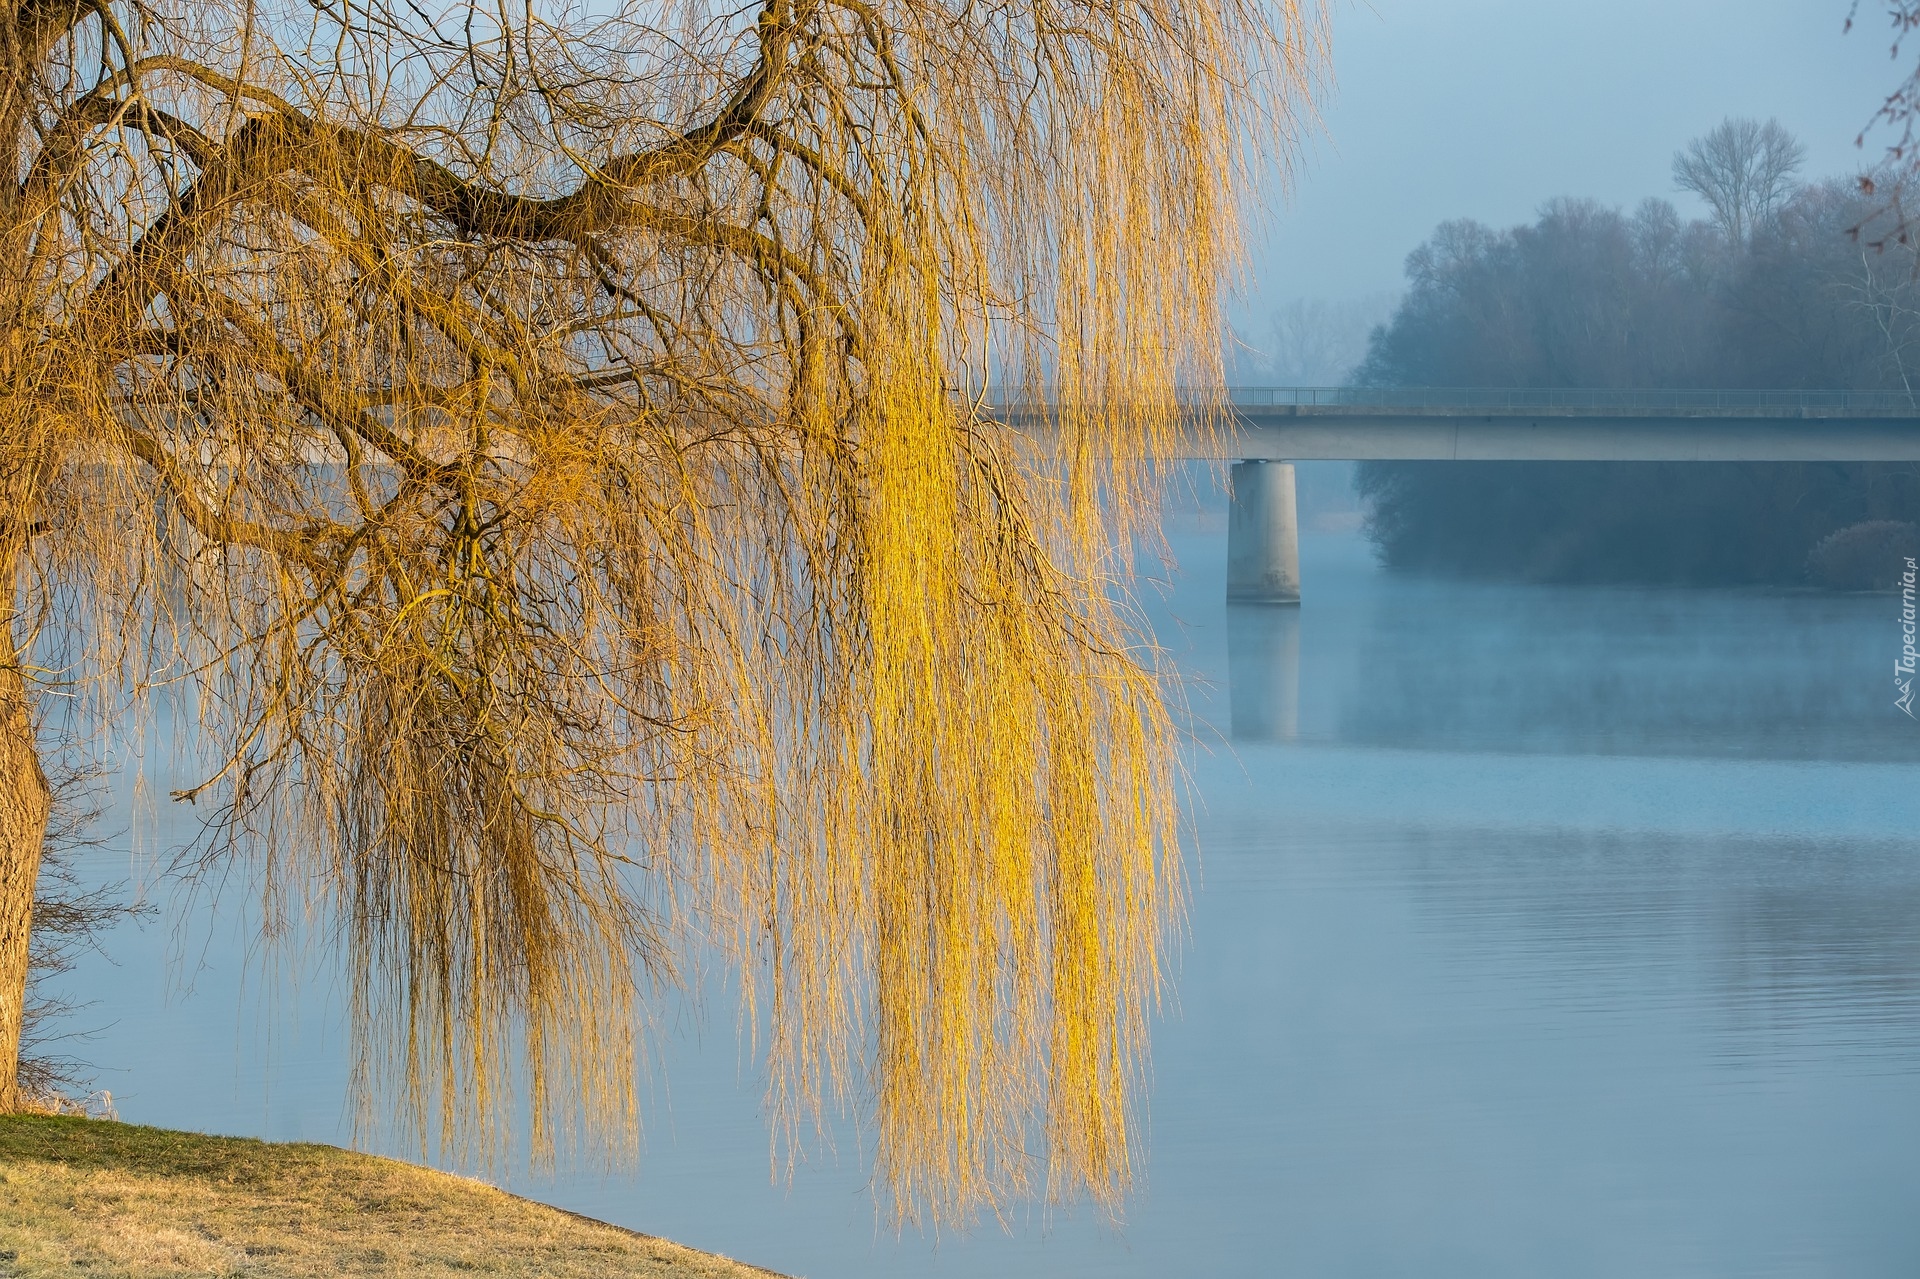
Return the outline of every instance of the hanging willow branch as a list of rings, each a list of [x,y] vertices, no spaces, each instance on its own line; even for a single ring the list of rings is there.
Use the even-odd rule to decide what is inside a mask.
[[[338,919],[368,1095],[394,1089],[412,1121],[454,1150],[495,1150],[528,1088],[536,1150],[569,1135],[632,1139],[638,1001],[710,938],[738,963],[785,1136],[836,1101],[871,1117],[881,1181],[900,1210],[955,1217],[1035,1189],[1114,1202],[1130,1180],[1129,1124],[1167,925],[1179,908],[1172,732],[1157,669],[1124,607],[1122,548],[1150,510],[1151,463],[1178,427],[1177,384],[1217,382],[1218,297],[1258,136],[1284,137],[1318,60],[1318,28],[1288,0],[767,0],[745,14],[699,4],[442,10],[334,0],[278,8],[23,0],[7,20],[0,120],[17,146],[19,184],[0,195],[6,343],[0,354],[0,548],[14,569],[16,635],[86,632],[96,680],[187,684],[219,763],[183,797],[214,813],[205,859],[254,858],[277,901],[308,896]],[[1015,400],[1049,386],[1044,446],[981,408],[992,378]]]

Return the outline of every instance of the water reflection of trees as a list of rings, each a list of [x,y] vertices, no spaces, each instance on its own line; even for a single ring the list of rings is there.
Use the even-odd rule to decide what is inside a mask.
[[[1417,748],[1848,760],[1920,759],[1920,728],[1894,710],[1891,666],[1899,642],[1892,598],[1624,588],[1523,588],[1431,578],[1397,577],[1349,635],[1332,619],[1309,626],[1309,668],[1324,657],[1357,662],[1365,677],[1349,684],[1333,713],[1342,740]],[[1324,682],[1309,679],[1309,699]]]
[[[1920,1068],[1920,872],[1920,843],[1902,840],[1846,841],[1561,830],[1454,830],[1401,830],[1383,844],[1396,849],[1421,930],[1446,937],[1448,953],[1472,981],[1512,981],[1536,986],[1532,999],[1586,1016],[1644,1018],[1664,1006],[1685,1020],[1698,1012],[1714,1030],[1714,1054],[1725,1061],[1784,1064],[1800,1058],[1868,1060],[1904,1071]]]

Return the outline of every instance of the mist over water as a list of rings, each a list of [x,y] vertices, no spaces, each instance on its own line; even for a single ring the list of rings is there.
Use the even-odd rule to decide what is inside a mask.
[[[1912,1275],[1920,1253],[1920,847],[1920,727],[1892,707],[1898,605],[1892,598],[1783,591],[1541,587],[1414,578],[1380,572],[1357,534],[1303,533],[1300,610],[1226,610],[1224,499],[1213,495],[1170,525],[1183,573],[1151,610],[1161,639],[1189,674],[1206,741],[1193,753],[1193,906],[1173,1003],[1157,1025],[1141,1188],[1117,1232],[1078,1212],[1029,1212],[958,1238],[894,1237],[874,1216],[858,1134],[845,1128],[786,1183],[772,1179],[758,1083],[722,994],[704,1016],[668,1009],[638,1173],[514,1181],[516,1191],[795,1275],[1377,1276]],[[340,1142],[350,1135],[339,995],[316,963],[296,996],[248,962],[254,925],[238,882],[221,905],[107,939],[108,955],[75,975],[100,1036],[83,1048],[132,1122]],[[94,861],[103,878],[128,873],[124,840]],[[157,844],[185,830],[161,800]],[[148,785],[159,795],[173,781],[155,764]]]

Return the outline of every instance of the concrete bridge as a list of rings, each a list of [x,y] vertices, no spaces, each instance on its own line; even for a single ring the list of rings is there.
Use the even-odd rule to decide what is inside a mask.
[[[1297,605],[1301,597],[1293,462],[1309,460],[1655,461],[1670,462],[1920,462],[1920,393],[1817,391],[1535,390],[1422,388],[1235,388],[1228,390],[1234,421],[1224,449],[1233,462],[1227,598],[1236,603]]]

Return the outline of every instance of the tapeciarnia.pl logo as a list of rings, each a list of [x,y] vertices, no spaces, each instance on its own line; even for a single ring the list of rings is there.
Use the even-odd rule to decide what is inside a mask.
[[[1916,576],[1920,568],[1913,557],[1906,557],[1902,580],[1902,609],[1901,616],[1903,640],[1901,656],[1895,667],[1896,687],[1900,695],[1894,704],[1911,718],[1915,718],[1913,707],[1914,696],[1913,681],[1916,669]]]

